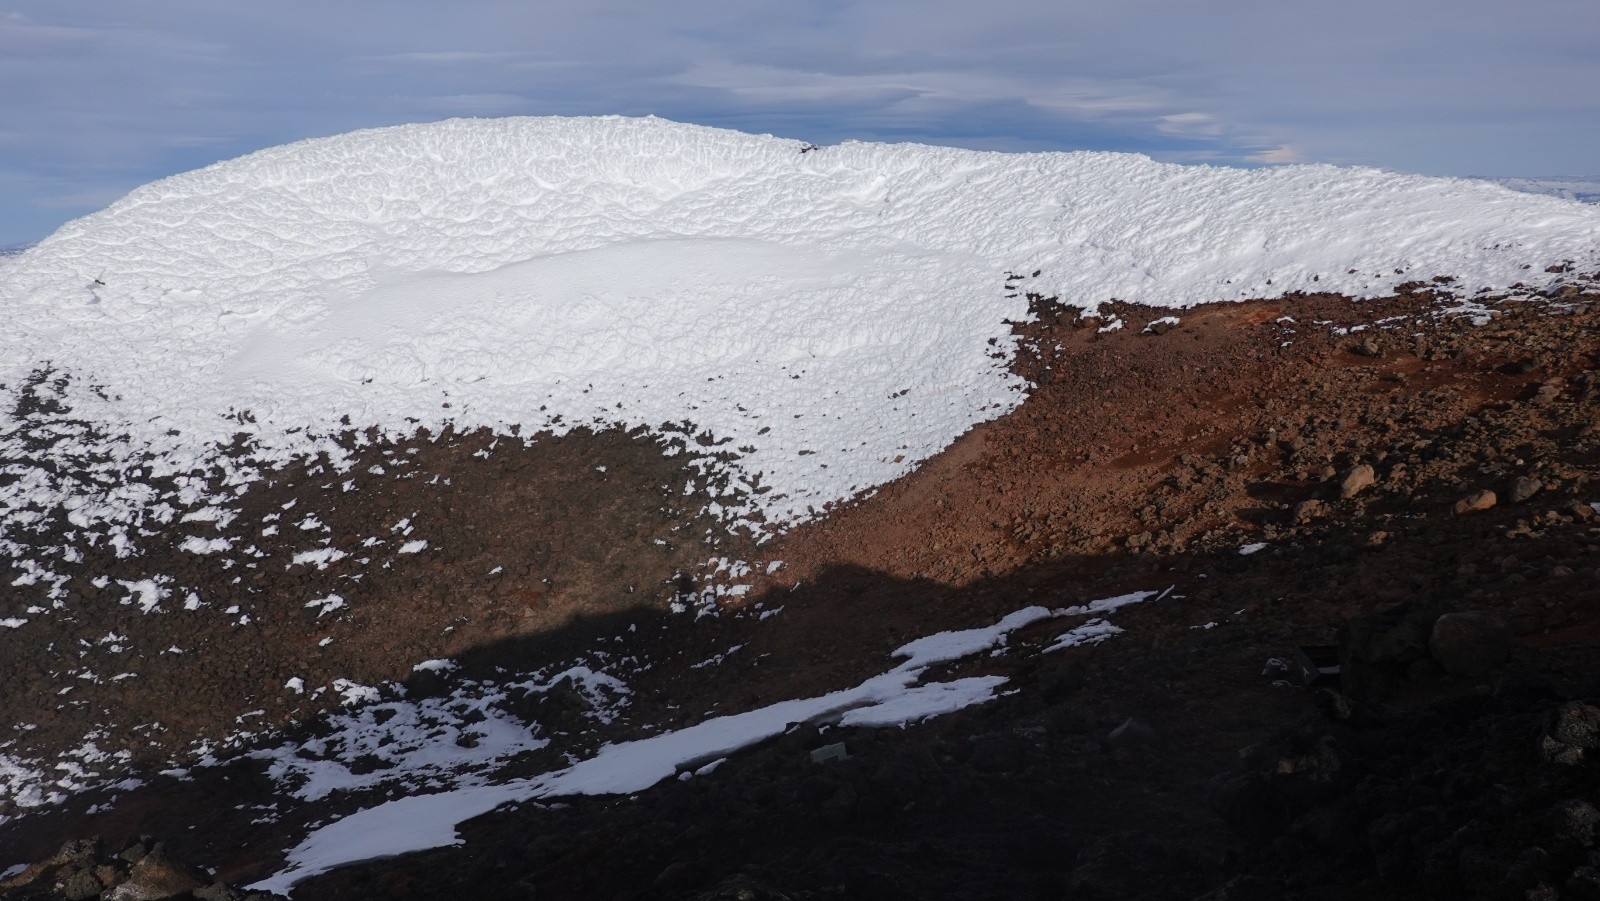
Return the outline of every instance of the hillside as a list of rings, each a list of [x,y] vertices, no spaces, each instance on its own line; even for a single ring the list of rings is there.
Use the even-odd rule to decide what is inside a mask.
[[[544,897],[1406,897],[1434,893],[1544,885],[1583,898],[1582,847],[1548,811],[1594,787],[1580,721],[1592,698],[1598,441],[1600,209],[1480,183],[1319,166],[1250,171],[1165,165],[1121,154],[995,154],[906,145],[812,146],[648,119],[462,120],[372,131],[279,147],[147,186],[0,267],[0,299],[15,327],[0,336],[0,654],[0,703],[13,727],[0,746],[0,889],[25,898],[101,889],[166,866],[181,895],[214,878],[305,897],[539,896]],[[1489,613],[1516,637],[1508,660],[1469,675],[1430,661],[1427,630],[1450,610]],[[1341,693],[1300,688],[1271,662],[1325,644],[1344,654]],[[1399,760],[1423,756],[1434,768],[1403,804],[1386,788]],[[1354,636],[1402,627],[1424,633],[1374,664]],[[1408,814],[1418,838],[1389,852],[1360,837]],[[1461,794],[1491,775],[1507,794],[1492,814]],[[1541,736],[1579,748],[1576,764],[1539,757]],[[25,870],[89,834],[106,840]],[[1482,745],[1508,728],[1528,741]]]

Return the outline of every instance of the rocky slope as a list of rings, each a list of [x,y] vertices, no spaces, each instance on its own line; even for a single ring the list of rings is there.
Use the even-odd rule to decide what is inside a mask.
[[[583,657],[605,670],[603,650],[626,634],[627,705],[603,723],[607,696],[573,678],[559,691],[508,691],[487,710],[534,724],[551,743],[497,763],[496,780],[544,771],[554,756],[837,688],[880,671],[889,651],[920,634],[982,625],[1032,603],[1057,608],[1142,588],[1172,591],[1108,615],[1107,640],[1046,652],[1068,624],[1046,619],[1015,634],[1005,655],[955,662],[939,678],[1004,675],[1007,693],[987,703],[899,729],[803,725],[694,775],[632,794],[514,805],[462,825],[462,845],[338,870],[297,884],[294,897],[429,897],[463,889],[487,897],[1214,897],[1587,897],[1592,885],[1600,688],[1593,615],[1600,576],[1600,381],[1599,297],[1575,286],[1558,297],[1515,296],[1468,310],[1424,290],[1361,304],[1330,296],[1198,308],[1165,323],[1166,311],[1121,306],[1119,331],[1039,296],[1015,366],[1040,386],[1016,412],[976,429],[909,477],[747,553],[758,577],[719,617],[666,612],[677,583],[658,584],[632,608],[583,601],[635,567],[673,562],[597,562],[545,596],[549,614],[495,615],[523,597],[446,560],[432,578],[488,600],[450,671],[410,674],[410,704],[512,682],[547,661]],[[394,786],[299,800],[268,772],[273,759],[242,757],[110,795],[91,793],[4,826],[4,857],[40,861],[68,840],[96,834],[108,849],[149,834],[171,855],[238,886],[270,873],[311,824],[370,804]],[[442,542],[469,532],[508,539],[527,506],[490,503],[497,485],[542,485],[553,533],[600,510],[601,537],[668,520],[626,474],[662,479],[636,441],[600,435],[581,448],[619,482],[541,484],[541,473],[572,472],[560,441],[493,482],[472,467],[508,466],[469,436],[419,447],[417,466],[477,489],[455,504],[424,505]],[[375,604],[364,611],[374,655],[436,634],[424,588],[414,606]],[[1504,626],[1508,653],[1495,652],[1497,636],[1429,648],[1436,618],[1451,611],[1483,612]],[[298,636],[286,625],[215,646],[242,661],[281,659]],[[1344,674],[1302,688],[1294,651],[1331,645]],[[88,865],[24,872],[11,891],[53,898]],[[427,578],[398,575],[386,603]],[[1462,670],[1459,655],[1475,650],[1491,662]],[[374,460],[401,456],[407,448],[373,448]]]

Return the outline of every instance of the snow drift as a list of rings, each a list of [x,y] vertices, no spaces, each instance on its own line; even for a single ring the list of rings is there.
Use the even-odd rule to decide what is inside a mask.
[[[827,148],[646,118],[458,120],[372,130],[278,147],[144,186],[102,212],[74,221],[0,270],[0,382],[11,388],[44,365],[69,376],[73,412],[125,435],[154,471],[188,471],[244,430],[262,461],[287,458],[350,423],[400,435],[422,425],[563,430],[579,424],[692,422],[740,452],[740,472],[771,490],[728,501],[730,511],[785,522],[901,474],[976,423],[1012,409],[1027,387],[1006,371],[1011,321],[1028,312],[1007,274],[1042,272],[1025,287],[1091,307],[1112,298],[1169,306],[1315,290],[1377,295],[1402,282],[1449,274],[1468,290],[1530,280],[1558,260],[1593,266],[1600,253],[1600,209],[1477,183],[1317,165],[1254,170],[1164,165],[1141,156],[1103,153],[1005,154],[923,146],[852,143]]]

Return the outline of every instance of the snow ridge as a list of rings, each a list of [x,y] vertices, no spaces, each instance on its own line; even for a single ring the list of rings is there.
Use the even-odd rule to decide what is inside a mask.
[[[722,512],[785,524],[904,473],[969,428],[1015,407],[1027,387],[1005,369],[1013,342],[1007,322],[1028,314],[1007,273],[1042,271],[1026,288],[1090,307],[1113,298],[1169,306],[1318,289],[1373,296],[1406,281],[1451,274],[1465,290],[1535,281],[1550,263],[1600,261],[1600,210],[1478,182],[1317,165],[1251,170],[1159,164],[1143,156],[1102,153],[1003,154],[924,146],[853,143],[827,147],[658,120],[615,118],[461,120],[379,129],[286,145],[149,184],[101,212],[73,222],[0,268],[0,383],[12,390],[47,364],[70,378],[68,408],[125,440],[153,477],[202,471],[219,462],[214,449],[244,432],[257,467],[336,447],[325,439],[349,422],[396,436],[443,426],[566,430],[576,425],[694,423],[742,455]]]

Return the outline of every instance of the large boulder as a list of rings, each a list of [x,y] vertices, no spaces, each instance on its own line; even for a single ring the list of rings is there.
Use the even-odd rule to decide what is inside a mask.
[[[1448,674],[1456,678],[1469,679],[1482,677],[1507,660],[1511,649],[1511,630],[1505,622],[1491,614],[1480,612],[1460,612],[1441,615],[1434,624],[1428,644],[1430,654]]]
[[[1433,624],[1441,611],[1430,605],[1408,603],[1396,605],[1351,618],[1337,632],[1342,693],[1359,700],[1381,700],[1406,682],[1412,665],[1429,658],[1429,640]]]

